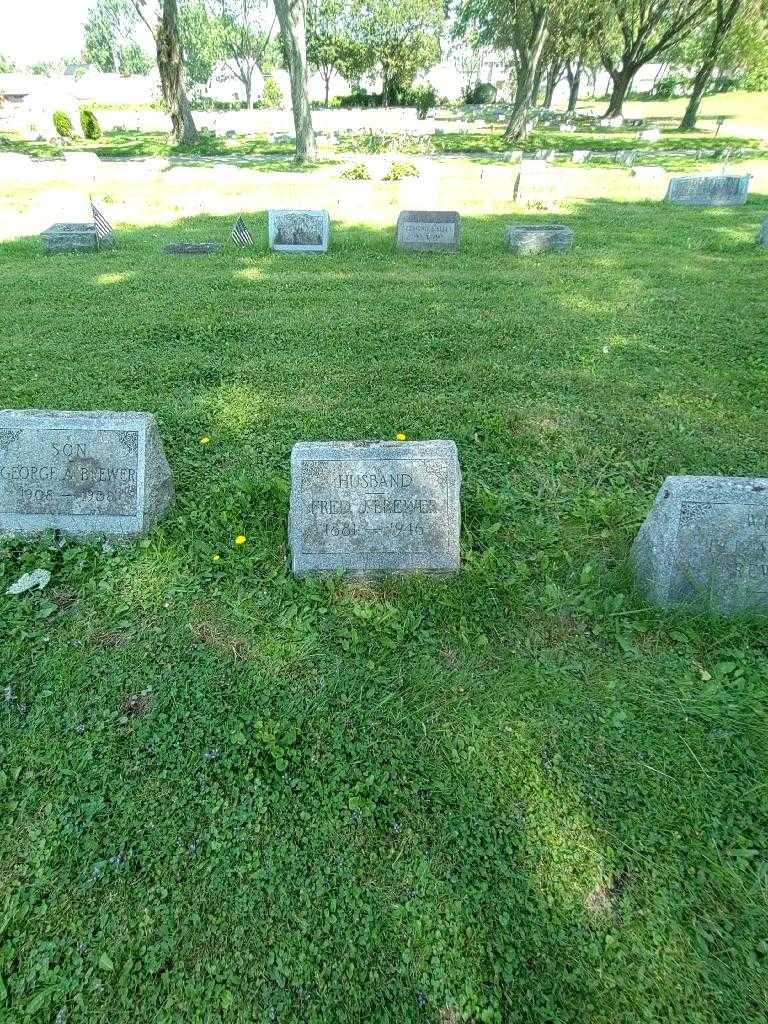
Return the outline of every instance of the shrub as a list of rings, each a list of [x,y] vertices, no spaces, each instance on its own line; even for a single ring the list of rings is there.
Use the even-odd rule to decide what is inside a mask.
[[[381,106],[382,99],[380,95],[376,94],[370,94],[356,86],[348,96],[341,97],[339,101],[340,108],[371,108]]]
[[[370,180],[370,175],[366,166],[364,163],[357,163],[344,170],[341,174],[341,177],[348,180]]]
[[[53,113],[53,121],[54,127],[59,137],[66,139],[72,138],[73,134],[73,127],[72,120],[66,112],[58,110]]]
[[[419,177],[419,170],[413,163],[407,162],[392,162],[389,167],[385,175],[383,180],[388,181],[398,181],[403,178],[412,176]]]
[[[465,102],[469,105],[485,104],[494,103],[496,99],[496,88],[493,84],[484,82],[479,82],[472,86],[467,88],[464,94]]]
[[[690,92],[690,81],[686,76],[674,75],[669,75],[660,79],[653,90],[653,94],[656,98],[663,99],[671,98],[674,94],[679,94],[678,90],[683,89],[685,93]]]
[[[266,108],[281,108],[283,105],[283,94],[274,77],[270,76],[265,80],[261,98],[261,105]]]
[[[102,135],[102,131],[98,121],[93,111],[83,108],[80,112],[80,123],[84,137],[89,140],[98,140]]]
[[[417,155],[428,155],[434,153],[434,142],[430,136],[413,136],[402,133],[387,134],[378,132],[369,131],[363,134],[341,139],[338,148],[348,151],[359,153],[401,153]]]
[[[408,99],[408,105],[412,105],[416,107],[418,120],[426,119],[429,109],[435,105],[437,101],[437,92],[432,86],[420,85],[411,89]]]

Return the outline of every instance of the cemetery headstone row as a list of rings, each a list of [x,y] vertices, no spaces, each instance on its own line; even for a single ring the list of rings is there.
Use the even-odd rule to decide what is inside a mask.
[[[417,441],[298,442],[291,454],[291,491],[288,530],[293,572],[298,576],[340,571],[359,576],[417,571],[447,572],[459,569],[461,472],[455,443],[450,440]],[[54,529],[81,538],[104,536],[126,540],[147,533],[174,501],[172,478],[153,416],[143,413],[6,410],[0,413],[0,534],[31,536]],[[768,611],[768,478],[670,477],[666,479],[631,548],[637,583],[649,600],[663,608],[692,607],[727,616]]]

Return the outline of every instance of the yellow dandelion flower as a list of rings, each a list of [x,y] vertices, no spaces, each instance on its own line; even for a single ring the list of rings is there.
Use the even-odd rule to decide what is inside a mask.
[[[204,436],[199,439],[199,443],[202,445],[207,445],[210,441],[210,437],[206,436]]]
[[[396,434],[396,440],[399,441],[405,441],[407,438],[405,433],[400,432]]]
[[[234,544],[238,545],[242,545],[246,543],[246,536],[242,534],[235,536]]]
[[[220,560],[220,554],[216,553],[215,552],[212,556],[212,561],[216,562]]]

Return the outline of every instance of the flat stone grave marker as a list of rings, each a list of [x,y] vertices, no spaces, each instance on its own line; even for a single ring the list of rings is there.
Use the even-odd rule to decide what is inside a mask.
[[[758,240],[759,244],[768,249],[768,218],[766,218],[762,225],[761,229],[758,235]]]
[[[650,601],[665,608],[689,606],[727,616],[751,612],[768,612],[768,479],[708,476],[670,476],[664,482],[633,546],[632,554],[638,585]]]
[[[222,244],[218,242],[188,242],[184,243],[171,243],[163,247],[163,252],[174,255],[205,255],[219,252],[222,248]]]
[[[268,211],[268,236],[270,248],[276,251],[297,253],[306,252],[327,252],[330,236],[330,216],[327,210],[300,210],[276,209]]]
[[[116,537],[133,537],[148,531],[174,500],[172,480],[154,418],[145,412],[69,412],[38,410],[5,410],[0,412],[0,534],[36,534],[53,528],[81,537],[103,534]]]
[[[293,573],[301,575],[342,571],[361,576],[414,571],[448,572],[459,569],[460,495],[461,476],[455,442],[446,440],[407,442],[300,442],[294,446],[291,457],[291,487],[289,531]]]
[[[681,205],[714,206],[732,206],[746,203],[750,179],[750,175],[709,175],[677,177],[670,180],[666,197],[667,201]]]
[[[45,251],[50,253],[94,251],[98,248],[98,238],[95,224],[91,222],[82,223],[55,223],[40,234]]]
[[[458,251],[460,232],[460,214],[455,211],[432,211],[404,210],[399,213],[396,228],[396,247],[403,250],[428,252],[433,251]]]
[[[662,136],[662,132],[657,128],[649,128],[641,130],[636,133],[636,138],[638,141],[657,142],[661,140]]]
[[[591,155],[591,150],[574,150],[572,153],[572,162],[577,164],[586,163],[589,159]]]
[[[506,240],[507,246],[511,251],[521,255],[536,254],[550,250],[559,251],[567,250],[573,245],[574,230],[563,225],[551,224],[526,224],[514,225],[507,225],[506,234]]]

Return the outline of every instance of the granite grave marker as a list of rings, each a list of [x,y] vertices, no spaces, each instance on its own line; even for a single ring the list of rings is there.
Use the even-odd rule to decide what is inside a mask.
[[[460,231],[460,215],[454,211],[426,211],[406,210],[399,213],[396,229],[396,244],[399,249],[424,252],[437,251],[458,251]]]
[[[41,233],[40,237],[46,252],[50,253],[94,251],[98,248],[98,239],[96,225],[92,222],[84,222],[82,223],[56,223]]]
[[[768,218],[763,222],[763,223],[757,239],[760,245],[765,248],[768,248]]]
[[[632,553],[638,585],[650,601],[665,608],[689,606],[727,616],[750,612],[768,612],[768,478],[672,476],[665,480],[633,546]]]
[[[536,254],[549,250],[562,251],[569,249],[572,245],[574,233],[572,229],[563,225],[551,224],[528,224],[516,225],[508,225],[506,232],[506,240],[507,246],[511,251],[521,255]]]
[[[677,177],[670,180],[666,197],[667,201],[682,205],[715,206],[732,206],[746,203],[750,179],[750,175],[709,175]]]
[[[293,253],[312,252],[327,252],[330,235],[330,216],[327,210],[302,210],[274,209],[268,211],[268,235],[270,248],[276,251]]]
[[[459,568],[460,494],[461,476],[455,442],[446,440],[409,442],[300,442],[294,446],[291,457],[291,487],[289,533],[293,571],[297,575],[342,571],[358,576],[414,571],[448,572]]]
[[[34,534],[54,528],[81,537],[102,534],[117,537],[133,537],[146,532],[161,516],[174,499],[172,480],[154,418],[145,412],[72,412],[37,410],[5,410],[0,412],[0,534]]]

